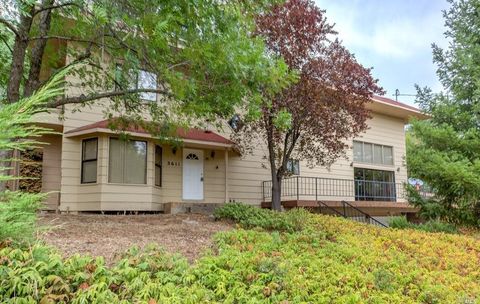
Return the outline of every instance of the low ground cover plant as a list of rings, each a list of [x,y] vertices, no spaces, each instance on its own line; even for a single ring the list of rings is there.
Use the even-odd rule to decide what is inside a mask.
[[[214,213],[215,219],[225,219],[234,221],[240,224],[244,228],[251,228],[258,227],[268,230],[272,230],[292,232],[301,230],[304,226],[306,220],[310,215],[310,213],[304,209],[294,209],[287,212],[280,213],[269,209],[263,209],[243,203],[227,203],[221,208],[217,208]]]
[[[64,259],[52,249],[37,244],[27,250],[5,247],[0,250],[0,302],[21,303],[281,303],[480,303],[480,270],[480,242],[474,238],[450,234],[434,234],[412,230],[385,229],[327,216],[309,214],[304,218],[302,228],[294,231],[270,229],[270,225],[258,225],[251,229],[240,228],[219,233],[215,237],[215,247],[192,265],[182,256],[168,254],[158,247],[151,247],[144,250],[131,249],[112,267],[106,267],[103,258],[93,258],[79,255]],[[288,218],[290,213],[262,213],[275,218]],[[235,207],[229,206],[221,214],[230,214]]]
[[[409,222],[406,218],[402,216],[392,217],[389,222],[389,226],[392,228],[401,229],[414,229],[429,232],[437,232],[452,233],[454,234],[459,232],[455,225],[437,220],[428,220],[427,222],[418,224]]]

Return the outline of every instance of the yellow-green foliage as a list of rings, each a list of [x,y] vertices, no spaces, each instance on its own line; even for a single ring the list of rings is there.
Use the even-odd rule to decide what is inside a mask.
[[[190,266],[183,257],[169,255],[155,247],[142,251],[131,249],[115,267],[105,267],[103,260],[77,256],[63,261],[57,254],[38,245],[27,251],[9,248],[0,249],[0,302],[27,303],[62,301],[76,303],[292,303],[480,303],[480,242],[473,238],[439,233],[432,234],[411,230],[398,230],[378,228],[338,218],[306,214],[304,229],[290,233],[264,230],[260,228],[234,230],[220,233],[215,236],[217,248]]]

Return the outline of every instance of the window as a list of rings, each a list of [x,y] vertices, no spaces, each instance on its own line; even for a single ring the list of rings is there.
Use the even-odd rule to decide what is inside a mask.
[[[378,201],[395,201],[396,199],[395,177],[393,171],[387,171],[358,168],[354,168],[355,188],[355,194],[356,200],[365,201],[363,200]]]
[[[393,165],[393,147],[389,146],[375,144],[358,141],[353,141],[353,159],[355,162],[359,162],[375,164],[384,165]]]
[[[160,146],[156,145],[155,148],[155,186],[161,187],[162,185],[162,149]]]
[[[96,183],[97,179],[97,172],[98,138],[91,138],[90,139],[86,139],[82,141],[82,153],[81,176],[81,183]]]
[[[137,88],[142,89],[157,89],[157,78],[156,74],[142,70],[139,70],[138,74],[137,87]],[[144,93],[140,93],[140,98],[144,100],[152,101],[156,101],[157,95],[156,93],[150,92],[142,92]]]
[[[157,89],[157,75],[154,73],[139,69],[137,73],[137,71],[130,70],[128,74],[128,79],[123,81],[122,76],[123,71],[122,70],[122,66],[117,65],[116,78],[117,82],[127,84],[129,89]],[[157,97],[157,94],[153,92],[143,92],[139,94],[140,99],[150,101],[156,101]],[[116,87],[117,91],[120,88]]]
[[[110,138],[109,161],[109,182],[112,183],[137,184],[146,184],[147,150],[147,144],[145,141],[127,140],[121,140],[117,138]]]
[[[291,159],[290,158],[287,162],[287,168],[286,168],[288,173],[294,175],[300,175],[300,167],[299,160]]]
[[[196,154],[192,153],[191,153],[187,155],[186,158],[188,160],[199,160],[199,158]]]
[[[228,123],[232,129],[233,130],[236,132],[240,130],[243,125],[243,121],[242,123],[240,116],[237,114],[235,114],[228,122]]]

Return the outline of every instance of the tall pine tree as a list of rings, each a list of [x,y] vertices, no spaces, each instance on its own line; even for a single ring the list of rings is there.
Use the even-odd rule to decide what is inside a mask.
[[[421,108],[432,117],[428,121],[413,121],[408,144],[407,162],[410,175],[422,179],[434,189],[435,197],[425,200],[412,192],[411,201],[419,207],[426,218],[439,218],[449,221],[463,224],[480,225],[480,0],[449,0],[451,7],[444,14],[446,28],[445,37],[451,42],[446,50],[433,44],[433,60],[438,66],[437,75],[447,93],[435,94],[428,88],[417,88],[418,94],[417,100]]]

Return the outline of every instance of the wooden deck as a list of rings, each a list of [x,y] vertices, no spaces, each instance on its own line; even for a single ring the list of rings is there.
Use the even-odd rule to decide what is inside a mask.
[[[418,212],[418,208],[416,208],[405,202],[379,201],[348,201],[348,203],[357,208],[373,216],[379,216],[398,215],[408,213],[414,213]],[[315,200],[283,200],[282,203],[283,207],[287,209],[292,208],[298,207],[309,208],[318,208],[319,206]],[[337,209],[343,208],[341,201],[321,201],[329,207]],[[261,208],[271,208],[271,201],[261,203]]]

